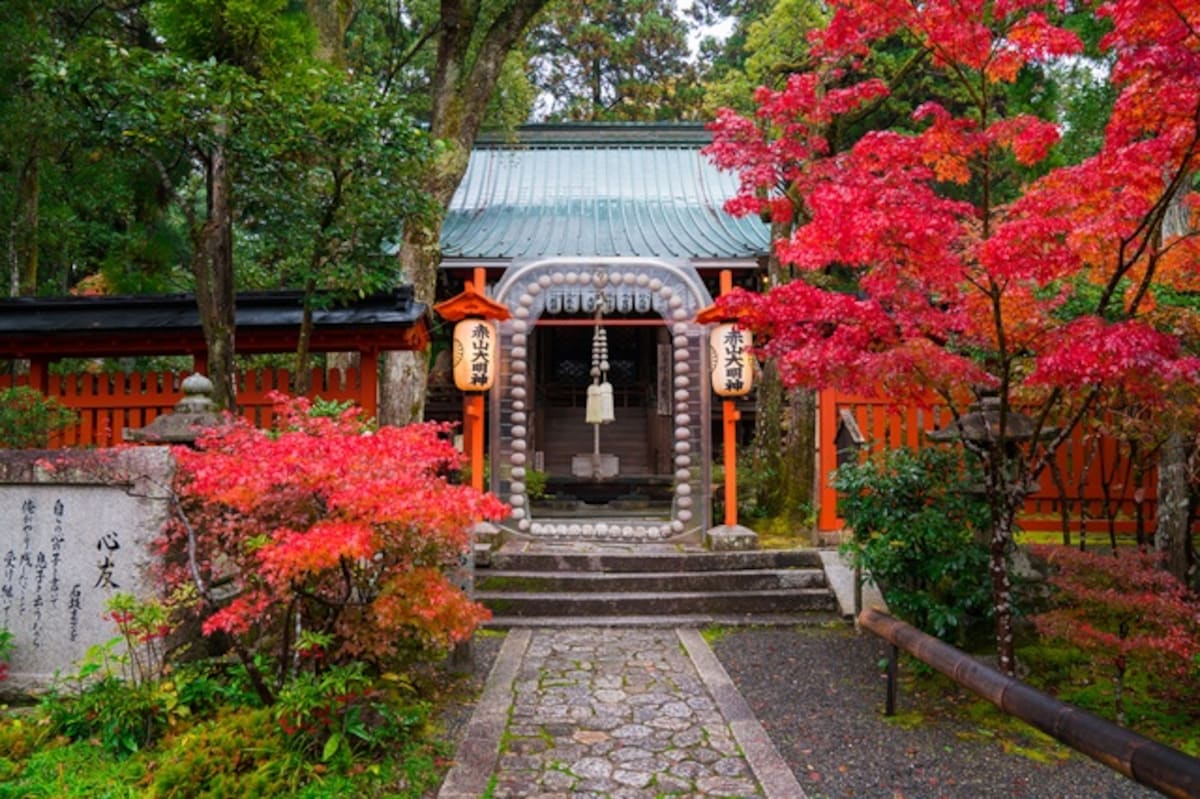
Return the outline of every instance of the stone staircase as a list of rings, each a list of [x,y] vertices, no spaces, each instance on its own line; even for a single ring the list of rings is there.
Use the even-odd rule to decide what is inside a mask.
[[[838,607],[816,551],[704,552],[608,550],[593,546],[590,551],[544,550],[496,551],[489,566],[478,567],[475,574],[475,597],[494,613],[489,626],[501,628],[584,624],[614,626],[696,626],[708,624],[776,624],[822,623],[839,618]]]

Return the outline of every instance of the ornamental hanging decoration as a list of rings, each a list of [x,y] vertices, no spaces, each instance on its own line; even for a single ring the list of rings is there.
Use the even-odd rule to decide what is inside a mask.
[[[466,392],[484,392],[489,390],[494,384],[498,342],[497,327],[493,320],[479,318],[465,318],[455,325],[453,339],[453,371],[456,388]]]
[[[593,383],[588,386],[585,417],[588,424],[598,425],[610,423],[615,420],[613,389],[608,380],[609,364],[607,334],[602,324],[603,312],[606,308],[603,294],[597,297],[592,345],[592,363],[590,373]],[[599,453],[598,426],[596,432],[596,453]]]
[[[716,325],[710,335],[711,375],[714,393],[722,397],[737,397],[746,395],[752,390],[755,361],[751,350],[752,344],[752,334],[731,321]]]

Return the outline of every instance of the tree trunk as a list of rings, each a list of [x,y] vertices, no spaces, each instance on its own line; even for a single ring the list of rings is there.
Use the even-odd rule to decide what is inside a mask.
[[[18,209],[15,233],[15,252],[16,258],[15,273],[17,280],[17,294],[24,296],[33,295],[37,292],[39,259],[40,181],[40,165],[36,142],[20,171],[18,186]]]
[[[1013,525],[1016,506],[1006,507],[994,520],[989,547],[989,569],[991,580],[996,644],[999,670],[1010,677],[1015,677],[1014,620],[1011,579],[1008,566],[1008,556],[1013,540]]]
[[[804,389],[793,389],[788,393],[787,413],[788,425],[783,464],[784,511],[796,524],[812,516],[816,467],[815,460],[816,446],[816,423],[817,405],[815,392]]]
[[[1190,570],[1189,491],[1188,461],[1189,457],[1187,441],[1178,429],[1172,429],[1160,451],[1158,475],[1158,500],[1155,521],[1154,548],[1165,555],[1167,570],[1186,585]]]
[[[764,365],[762,378],[757,391],[756,422],[751,455],[755,477],[755,499],[761,509],[770,516],[783,516],[796,521],[814,510],[814,491],[816,471],[815,456],[816,394],[804,389],[785,390],[779,378],[774,363],[769,361]],[[766,264],[770,285],[777,286],[787,282],[790,278],[773,252]],[[771,240],[778,240],[791,235],[791,223],[772,223]]]
[[[783,417],[784,389],[773,360],[769,360],[763,365],[762,378],[757,389],[755,427],[752,445],[749,455],[752,467],[754,500],[756,505],[763,513],[773,516],[778,514],[784,506],[781,476],[785,433],[782,422]]]
[[[345,68],[345,36],[359,9],[356,0],[306,0],[305,6],[307,14],[317,32],[318,42],[316,55],[321,59],[339,68]]]
[[[447,207],[466,170],[469,156],[505,60],[536,14],[549,0],[507,0],[483,32],[479,3],[466,0],[441,0],[440,28],[435,67],[430,89],[432,97],[430,135],[448,145],[434,164],[424,186],[441,207]],[[382,424],[406,424],[423,418],[429,361],[427,352],[385,352],[381,369],[379,419]],[[416,301],[432,305],[435,299],[437,270],[440,256],[438,246],[441,219],[426,226],[407,224],[399,255],[402,279],[412,284]]]
[[[235,356],[235,306],[236,298],[233,275],[231,177],[224,144],[218,143],[208,155],[206,166],[207,190],[207,213],[203,224],[193,230],[191,266],[195,280],[197,304],[208,353],[208,375],[214,386],[213,400],[220,408],[236,411]],[[219,123],[216,130],[218,141],[222,140],[226,132],[224,123]]]
[[[1160,451],[1158,478],[1158,498],[1154,542],[1155,550],[1166,554],[1168,570],[1185,585],[1188,585],[1192,563],[1192,547],[1190,509],[1190,442],[1178,423],[1174,423]],[[1184,236],[1190,229],[1190,219],[1181,194],[1176,197],[1164,218],[1162,228],[1163,238],[1169,240]]]
[[[292,390],[295,396],[305,396],[310,392],[312,371],[310,346],[313,329],[313,308],[316,287],[314,279],[310,277],[306,282],[304,290],[301,325],[298,335]]]

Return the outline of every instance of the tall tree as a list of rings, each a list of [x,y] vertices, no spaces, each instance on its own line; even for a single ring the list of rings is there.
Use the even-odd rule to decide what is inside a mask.
[[[827,16],[824,5],[816,0],[707,0],[693,5],[693,14],[702,25],[711,25],[732,15],[734,26],[729,36],[721,41],[709,37],[700,43],[704,73],[706,111],[712,116],[720,107],[731,107],[743,112],[753,111],[753,90],[762,85],[779,88],[788,74],[803,69],[809,53],[807,37],[809,32],[822,26]]]
[[[36,78],[38,64],[71,49],[91,37],[103,37],[124,46],[137,46],[153,40],[138,3],[121,4],[120,9],[84,0],[45,2],[15,0],[0,5],[0,36],[6,44],[0,55],[0,186],[0,252],[4,252],[5,280],[10,293],[63,292],[96,269],[108,270],[118,262],[132,264],[123,288],[147,285],[162,288],[179,247],[163,220],[153,178],[134,164],[121,158],[102,158],[69,126],[70,110],[59,106],[60,98],[43,91]]]
[[[436,35],[436,52],[428,89],[431,96],[428,133],[442,145],[421,181],[439,208],[446,208],[465,173],[471,149],[488,112],[492,96],[500,80],[509,54],[517,49],[531,21],[549,0],[440,0],[440,15],[428,35]],[[387,355],[381,393],[380,418],[384,423],[403,424],[423,417],[428,366],[428,353],[394,352]],[[421,224],[405,224],[399,255],[402,277],[413,285],[417,301],[432,303],[435,297],[441,214]],[[417,44],[425,40],[426,32],[417,37]]]
[[[617,121],[674,120],[695,117],[702,94],[688,55],[687,25],[670,0],[561,0],[551,4],[531,34],[531,69],[543,99],[539,114],[550,120]]]
[[[1169,271],[1193,271],[1200,260],[1200,243],[1195,236],[1162,237],[1162,220],[1178,194],[1188,195],[1200,152],[1200,8],[1180,0],[1112,0],[1095,9],[1113,28],[1104,38],[1118,95],[1099,155],[1038,175],[1058,139],[1057,124],[997,103],[1030,65],[1080,52],[1080,37],[1052,24],[1039,1],[966,6],[954,0],[841,0],[817,43],[818,69],[791,77],[783,91],[761,92],[755,120],[723,113],[712,152],[721,165],[741,171],[744,188],[731,210],[757,213],[777,202],[780,181],[794,191],[804,214],[789,239],[778,245],[780,256],[810,277],[841,273],[854,285],[849,293],[814,280],[795,281],[764,296],[741,294],[728,302],[759,333],[787,383],[844,389],[923,403],[932,391],[951,408],[965,446],[980,458],[991,515],[990,564],[998,657],[1003,671],[1014,672],[1011,582],[1008,567],[1015,517],[1035,479],[1083,415],[1113,390],[1155,401],[1177,383],[1197,381],[1200,362],[1183,354],[1179,336],[1153,327],[1146,318],[1152,289]],[[832,153],[824,133],[829,120],[855,111],[889,93],[880,79],[859,80],[853,71],[872,43],[900,34],[923,47],[961,101],[954,106],[926,102],[914,115],[920,130],[878,130],[865,135],[846,152]],[[981,397],[988,397],[974,431],[961,424]],[[763,123],[782,133],[777,140],[763,141]],[[1033,411],[1028,421],[1016,414],[1017,405]]]
[[[253,268],[265,286],[303,288],[303,320],[298,337],[293,392],[304,395],[309,390],[311,337],[316,307],[394,287],[396,271],[384,252],[394,239],[397,219],[415,224],[434,211],[419,183],[431,153],[428,138],[401,109],[397,98],[380,97],[376,87],[365,81],[347,81],[343,75],[314,65],[304,73],[277,83],[259,95],[259,113],[248,118],[246,135],[261,151],[263,157],[252,159],[238,179],[238,197],[242,285],[248,281],[248,267]]]

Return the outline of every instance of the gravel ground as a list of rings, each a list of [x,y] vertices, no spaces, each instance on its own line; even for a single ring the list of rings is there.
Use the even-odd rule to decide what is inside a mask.
[[[975,725],[953,717],[953,704],[971,700],[969,695],[955,691],[939,696],[914,696],[906,688],[899,697],[900,719],[913,717],[912,711],[920,707],[925,717],[919,724],[905,724],[883,717],[886,685],[878,664],[886,655],[887,645],[874,636],[844,628],[734,629],[712,644],[713,650],[812,799],[861,796],[876,799],[979,799],[1021,797],[1044,799],[1124,799],[1159,795],[1078,754],[1049,763],[1038,762],[1014,750],[1030,744],[1019,731],[992,737]]]
[[[487,632],[476,634],[472,642],[471,672],[463,675],[461,683],[455,687],[453,694],[438,716],[439,739],[452,742],[456,750],[461,741],[486,682],[504,639],[504,633]]]

